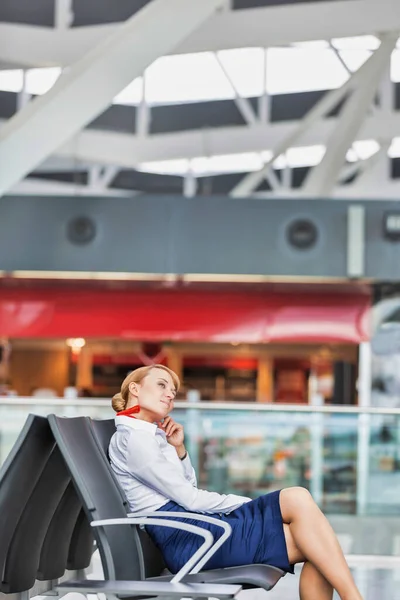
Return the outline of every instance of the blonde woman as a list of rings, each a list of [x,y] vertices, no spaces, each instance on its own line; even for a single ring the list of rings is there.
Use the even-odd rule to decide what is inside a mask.
[[[174,406],[174,399],[180,384],[177,374],[161,364],[138,368],[129,374],[122,383],[121,392],[114,396],[112,405],[116,413],[116,432],[111,440],[109,450],[111,465],[127,498],[132,513],[139,513],[157,511],[186,511],[210,514],[229,523],[232,528],[232,535],[211,558],[205,568],[209,569],[256,563],[270,564],[292,574],[294,564],[304,562],[300,580],[300,600],[331,600],[335,588],[342,600],[362,600],[357,589],[333,530],[307,490],[300,487],[293,487],[263,495],[254,500],[243,496],[211,492],[197,488],[196,476],[184,444],[184,429],[169,416]],[[176,573],[202,543],[200,536],[184,531],[152,526],[146,528],[161,552],[170,571]],[[216,540],[221,534],[221,528],[202,522],[201,526],[211,530]],[[198,525],[198,521],[183,520]]]

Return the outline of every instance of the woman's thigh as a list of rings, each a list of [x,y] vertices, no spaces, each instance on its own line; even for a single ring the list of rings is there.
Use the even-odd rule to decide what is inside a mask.
[[[289,563],[292,564],[303,562],[305,559],[301,552],[298,548],[294,540],[289,524],[284,523],[283,526]]]

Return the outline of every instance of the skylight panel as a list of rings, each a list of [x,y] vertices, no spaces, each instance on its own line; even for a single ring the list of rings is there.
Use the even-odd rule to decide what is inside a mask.
[[[344,50],[339,52],[341,57],[351,72],[358,70],[368,59],[371,56],[372,52],[367,50],[358,50]]]
[[[391,73],[391,80],[394,82],[400,82],[400,49],[397,49],[392,52],[391,59],[390,71]]]
[[[57,80],[61,73],[61,68],[57,67],[52,67],[50,68],[41,68],[29,69],[26,73],[26,90],[29,94],[36,95],[41,95],[46,93],[50,89],[51,89]]]
[[[328,49],[316,51],[293,48],[269,48],[267,54],[267,92],[271,94],[278,94],[322,90],[338,88],[345,83],[349,76],[345,68],[332,50]]]
[[[186,174],[189,170],[189,160],[182,158],[183,159],[178,159],[159,161],[154,161],[141,163],[138,167],[138,170],[146,172],[153,173],[172,175],[181,175]]]
[[[293,168],[318,165],[321,161],[324,155],[326,150],[325,146],[321,145],[312,145],[314,146],[297,147],[289,148],[286,154],[287,161],[289,166]]]
[[[258,171],[272,158],[272,150],[266,150],[261,152],[251,152],[209,156],[201,156],[190,159],[178,159],[141,163],[138,168],[145,172],[184,176],[190,172],[199,178],[199,176]],[[289,148],[286,153],[274,161],[274,168],[281,169],[287,167],[294,168],[318,165],[325,153],[325,147],[321,145],[298,147]]]
[[[291,46],[293,47],[300,48],[308,50],[316,50],[325,49],[329,48],[329,44],[328,41],[324,40],[312,40],[314,41],[296,42],[292,43]]]
[[[314,166],[320,163],[326,151],[325,146],[321,145],[313,145],[315,146],[293,147],[288,149],[285,154],[280,155],[274,162],[273,164],[276,169],[283,169],[287,167],[294,168]]]
[[[242,49],[236,49],[217,52],[220,60],[240,95],[244,97],[255,97],[264,94],[264,80],[265,50],[261,48],[246,48]]]
[[[10,92],[18,93],[22,90],[23,84],[23,71],[20,69],[13,70],[0,70],[0,90]]]
[[[143,77],[137,77],[116,96],[113,101],[113,104],[128,105],[137,105],[141,102],[143,94]]]
[[[191,171],[197,175],[240,172],[248,172],[258,170],[262,168],[264,163],[263,162],[260,153],[250,152],[226,155],[217,155],[209,157],[202,157],[191,159]]]
[[[377,152],[380,148],[379,143],[375,140],[361,140],[353,142],[352,147],[348,150],[346,158],[349,162],[355,162],[359,160],[365,160],[369,158]]]
[[[396,158],[400,157],[400,137],[395,137],[392,141],[392,143],[389,149],[388,154],[390,158]]]
[[[332,44],[336,49],[341,50],[370,50],[368,51],[376,50],[380,45],[380,41],[376,36],[370,35],[366,35],[364,36],[360,36],[340,38],[334,38],[331,40]]]
[[[235,97],[231,86],[211,52],[173,56],[167,56],[157,59],[146,71],[146,100],[151,104],[160,104],[223,99]]]

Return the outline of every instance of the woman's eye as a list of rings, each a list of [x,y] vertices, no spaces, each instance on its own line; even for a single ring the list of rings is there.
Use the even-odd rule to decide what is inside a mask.
[[[164,388],[165,388],[165,384],[161,382],[159,382],[159,385],[163,387]]]

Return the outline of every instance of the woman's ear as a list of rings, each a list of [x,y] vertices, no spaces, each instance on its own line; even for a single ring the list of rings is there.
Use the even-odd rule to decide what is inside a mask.
[[[133,396],[137,397],[139,390],[138,384],[134,382],[131,382],[129,385],[129,391]]]

